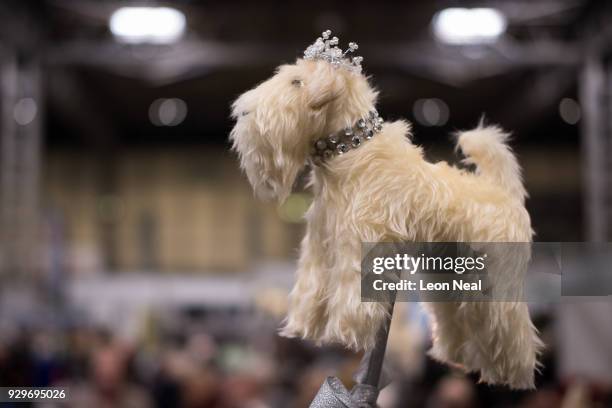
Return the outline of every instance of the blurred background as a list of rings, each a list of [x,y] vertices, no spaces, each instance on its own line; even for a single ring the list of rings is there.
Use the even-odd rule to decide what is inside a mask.
[[[437,1],[285,1],[151,1],[3,0],[0,11],[0,386],[69,386],[71,407],[202,407],[225,408],[306,407],[326,375],[337,374],[348,385],[361,357],[334,347],[321,348],[275,335],[286,308],[286,295],[292,283],[298,244],[303,232],[302,216],[312,197],[299,189],[281,206],[256,201],[228,145],[230,103],[241,93],[270,76],[277,65],[293,62],[324,29],[331,28],[343,44],[358,41],[366,72],[381,92],[378,109],[386,119],[408,118],[414,125],[415,138],[432,160],[458,161],[452,154],[452,131],[476,126],[482,115],[512,132],[530,197],[527,203],[538,241],[608,241],[612,232],[612,170],[608,156],[612,151],[612,8],[609,2],[579,0]],[[429,324],[417,304],[398,304],[389,349],[393,382],[381,395],[380,407],[612,407],[612,308],[610,302],[531,304],[533,316],[547,344],[536,392],[514,392],[482,385],[426,358]]]

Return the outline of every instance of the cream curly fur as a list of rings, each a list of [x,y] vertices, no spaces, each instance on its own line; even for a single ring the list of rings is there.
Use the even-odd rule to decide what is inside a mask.
[[[388,312],[385,304],[360,301],[361,242],[405,241],[502,242],[530,242],[532,237],[529,215],[524,207],[525,193],[518,163],[505,143],[508,136],[496,127],[482,127],[459,135],[458,144],[468,161],[477,165],[477,173],[469,173],[443,163],[427,163],[421,149],[410,141],[410,127],[404,120],[384,124],[381,132],[362,146],[310,170],[314,200],[306,215],[307,231],[302,243],[295,286],[290,294],[290,308],[282,334],[310,339],[320,343],[340,343],[357,351],[373,347],[376,331]],[[295,64],[281,66],[273,77],[240,96],[232,106],[236,124],[230,136],[244,170],[257,195],[282,200],[288,195],[298,174],[305,166],[314,140],[351,125],[375,106],[377,94],[363,75],[336,68],[325,62],[298,60]],[[479,371],[483,382],[531,389],[541,343],[531,322],[525,302],[507,302],[425,303],[434,321],[432,356],[440,361],[461,365],[468,371]],[[512,281],[530,257],[528,246],[523,245],[514,254],[497,253],[497,276]]]

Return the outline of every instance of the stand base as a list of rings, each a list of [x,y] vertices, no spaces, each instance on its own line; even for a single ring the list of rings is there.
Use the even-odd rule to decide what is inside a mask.
[[[376,343],[373,349],[365,354],[359,369],[354,377],[356,384],[350,392],[346,388],[337,377],[329,377],[325,380],[311,404],[309,408],[376,408],[376,403],[380,390],[388,383],[385,381],[381,381],[381,377],[383,364],[393,311],[394,304],[391,303],[388,317],[378,332]]]
[[[378,388],[368,385],[362,384],[358,384],[349,392],[337,377],[328,377],[322,385],[314,399],[311,403],[310,408],[372,408],[376,407],[376,402],[379,392]]]

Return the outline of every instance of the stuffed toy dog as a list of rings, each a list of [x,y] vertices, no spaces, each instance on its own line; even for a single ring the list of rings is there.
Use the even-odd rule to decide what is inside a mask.
[[[296,283],[290,295],[290,309],[281,334],[309,339],[319,343],[339,343],[356,350],[368,350],[375,344],[376,331],[389,313],[386,303],[361,302],[360,292],[361,244],[367,242],[531,242],[532,232],[529,216],[524,206],[526,195],[517,161],[506,143],[508,135],[496,127],[482,127],[459,134],[457,143],[469,163],[476,164],[476,172],[469,172],[447,164],[426,162],[422,149],[411,142],[411,127],[406,121],[384,122],[375,109],[377,94],[361,71],[362,57],[351,57],[358,46],[353,42],[345,52],[338,47],[338,40],[328,29],[294,64],[280,66],[274,76],[243,94],[234,102],[232,115],[236,122],[230,137],[243,169],[257,195],[282,201],[288,196],[299,173],[308,165],[314,200],[306,214],[307,228],[301,246]],[[433,347],[429,354],[440,361],[462,366],[467,371],[479,372],[482,382],[507,385],[513,388],[532,388],[541,343],[531,322],[526,304],[516,300],[501,302],[432,302],[425,305],[433,321]],[[507,265],[496,272],[499,279],[520,279],[514,271],[530,259],[529,245],[518,254],[498,254],[497,264]]]

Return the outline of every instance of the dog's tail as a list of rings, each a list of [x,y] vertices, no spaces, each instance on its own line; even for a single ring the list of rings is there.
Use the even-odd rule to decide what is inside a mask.
[[[510,135],[497,126],[485,126],[481,123],[477,128],[469,131],[459,132],[457,145],[466,157],[464,163],[477,165],[476,173],[500,186],[522,202],[527,198],[527,193],[523,185],[521,170],[516,158],[511,149],[507,144]]]

